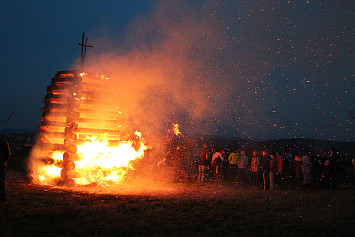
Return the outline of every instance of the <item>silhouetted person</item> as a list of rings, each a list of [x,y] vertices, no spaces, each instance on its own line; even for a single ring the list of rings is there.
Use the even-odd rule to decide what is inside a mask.
[[[281,184],[281,182],[284,178],[284,159],[281,154],[280,152],[276,152],[276,171],[275,180],[276,186],[280,186]]]
[[[11,152],[8,144],[4,138],[0,138],[0,202],[5,202],[6,200],[6,187],[5,183],[6,173],[7,162],[10,156],[11,156]]]
[[[239,180],[243,183],[245,183],[247,179],[247,174],[248,176],[247,170],[249,166],[249,158],[245,155],[245,151],[241,151],[240,154],[240,158],[238,162],[238,174]]]
[[[330,165],[330,187],[331,189],[335,189],[337,185],[337,175],[339,163],[339,158],[338,151],[334,149],[331,149],[329,153],[329,158],[330,162],[329,167]]]
[[[312,164],[310,156],[310,152],[308,149],[305,154],[302,157],[302,166],[303,180],[303,184],[307,186],[308,185],[311,183],[311,170]]]
[[[264,190],[270,189],[269,188],[269,180],[270,162],[270,156],[266,150],[262,152],[261,163],[261,170],[263,177],[264,186]]]
[[[238,168],[238,162],[240,158],[240,155],[236,148],[234,148],[232,152],[230,154],[228,158],[229,163],[230,167],[230,177],[232,182],[234,182],[236,179]]]
[[[270,186],[270,190],[274,190],[275,188],[275,178],[277,162],[276,156],[276,152],[272,152],[270,158],[270,165],[269,176]]]
[[[257,151],[253,151],[252,155],[251,164],[250,170],[252,175],[252,183],[255,188],[258,188],[259,184],[260,168],[260,157],[258,152]]]
[[[177,146],[175,151],[173,159],[173,163],[175,174],[175,180],[176,182],[180,181],[181,178],[182,164],[184,157],[183,150],[181,146]]]
[[[219,185],[221,180],[221,166],[224,159],[222,154],[220,149],[220,151],[215,152],[212,157],[212,161],[211,162],[213,171],[216,184]]]
[[[207,146],[208,145],[204,144],[202,149],[201,149],[199,154],[198,171],[198,180],[200,183],[204,183],[205,171],[208,166],[209,158]]]
[[[322,176],[321,174],[322,180],[322,187],[327,188],[325,189],[330,189],[331,170],[330,161],[331,160],[326,160],[324,164],[324,166],[322,170]]]
[[[303,179],[302,170],[302,159],[300,154],[296,154],[295,157],[294,162],[295,168],[295,172],[294,185],[296,186],[300,186],[302,183],[302,177]]]

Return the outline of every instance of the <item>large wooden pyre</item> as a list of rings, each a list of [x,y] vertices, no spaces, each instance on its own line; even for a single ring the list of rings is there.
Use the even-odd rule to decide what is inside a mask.
[[[112,100],[114,93],[109,84],[107,79],[102,76],[79,73],[79,71],[60,71],[56,73],[50,84],[47,88],[46,96],[43,100],[44,105],[41,109],[42,113],[38,141],[44,151],[43,154],[51,154],[56,151],[63,155],[62,160],[56,161],[51,155],[47,155],[42,158],[43,162],[53,163],[62,169],[60,183],[71,185],[76,184],[70,174],[75,168],[74,160],[78,159],[77,150],[77,145],[83,144],[88,136],[104,136],[112,143],[121,139],[122,132],[119,131],[119,113],[117,109],[117,105],[113,104]]]

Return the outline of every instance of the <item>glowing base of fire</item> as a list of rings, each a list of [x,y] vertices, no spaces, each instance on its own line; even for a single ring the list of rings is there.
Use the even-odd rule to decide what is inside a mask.
[[[140,159],[144,156],[144,152],[147,148],[144,143],[140,138],[140,133],[135,133],[140,140],[140,142],[134,148],[133,141],[123,141],[116,146],[112,147],[108,145],[108,141],[104,139],[96,139],[95,137],[87,138],[87,142],[85,144],[77,146],[77,160],[73,161],[75,165],[72,170],[68,171],[66,176],[70,179],[74,180],[76,184],[82,185],[95,184],[103,186],[113,184],[117,184],[123,181],[129,171],[134,169],[131,163],[133,160]],[[51,185],[60,182],[62,176],[63,152],[59,152],[57,151],[52,154],[53,163],[49,165],[47,163],[37,167],[37,171],[33,174],[34,182],[46,185]]]

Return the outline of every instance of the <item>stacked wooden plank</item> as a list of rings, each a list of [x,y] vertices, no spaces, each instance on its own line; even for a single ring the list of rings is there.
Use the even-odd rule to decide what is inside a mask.
[[[77,146],[85,143],[87,138],[93,136],[100,138],[104,136],[109,139],[113,144],[121,139],[122,134],[119,130],[119,111],[117,111],[117,106],[114,102],[115,94],[109,84],[107,79],[101,76],[84,74],[76,71],[59,71],[55,75],[47,89],[46,95],[43,99],[44,107],[41,108],[42,113],[41,120],[41,124],[39,128],[39,142],[43,148],[48,150],[48,154],[53,154],[53,152],[59,152],[63,154],[63,158],[58,162],[53,161],[49,163],[57,164],[61,169],[61,178],[63,182],[68,185],[75,184],[72,174],[75,167],[75,161],[81,158],[77,151]],[[46,157],[47,161],[54,158]]]

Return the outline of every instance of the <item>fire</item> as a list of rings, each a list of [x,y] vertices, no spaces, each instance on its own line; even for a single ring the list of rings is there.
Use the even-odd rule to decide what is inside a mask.
[[[179,124],[172,124],[173,126],[173,128],[175,135],[179,136],[180,134],[181,136],[181,132],[179,130]]]
[[[123,141],[117,146],[113,147],[109,147],[107,141],[101,141],[96,139],[92,139],[83,145],[79,146],[77,151],[80,161],[75,161],[75,174],[78,177],[74,178],[77,184],[85,184],[96,183],[100,185],[106,184],[107,182],[111,182],[115,183],[120,182],[124,179],[127,172],[134,169],[131,165],[131,160],[140,159],[144,156],[144,151],[148,148],[141,142],[139,149],[135,150],[132,145],[132,141]]]
[[[38,167],[38,173],[36,177],[33,177],[35,182],[39,182],[40,184],[47,185],[52,183],[52,181],[60,177],[61,168],[57,167],[56,166],[52,164],[53,165],[44,165],[40,167]]]
[[[142,159],[147,148],[143,141],[141,141],[137,150],[133,147],[133,141],[122,141],[116,146],[110,146],[107,140],[94,137],[88,137],[86,142],[82,145],[77,145],[77,154],[78,160],[74,161],[75,169],[69,172],[68,177],[74,180],[76,184],[81,185],[96,184],[101,186],[118,184],[126,179],[126,174],[131,170],[135,170],[130,161],[138,159]],[[51,156],[53,160],[53,164],[45,164],[38,168],[38,172],[34,178],[40,183],[45,185],[50,184],[61,178],[62,174],[63,152],[53,152]],[[138,131],[136,134],[140,134]]]
[[[134,160],[142,159],[147,148],[140,132],[136,131],[134,139],[128,140],[129,134],[120,121],[121,113],[114,98],[116,92],[110,87],[110,78],[104,75],[96,75],[71,71],[59,71],[51,81],[50,85],[47,89],[46,96],[42,101],[45,105],[41,108],[42,114],[38,145],[31,156],[30,163],[34,182],[45,185],[83,185],[94,184],[103,186],[119,184],[127,178],[130,171],[134,169]]]

